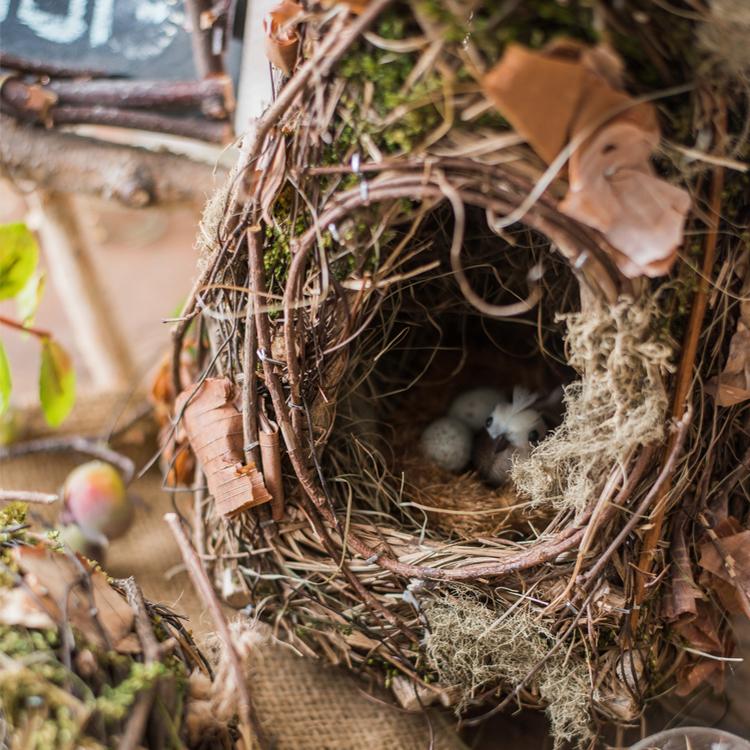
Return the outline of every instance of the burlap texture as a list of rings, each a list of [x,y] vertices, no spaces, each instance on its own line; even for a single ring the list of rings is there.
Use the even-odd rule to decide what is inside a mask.
[[[414,715],[394,706],[392,696],[369,685],[344,670],[293,654],[288,648],[261,637],[252,666],[251,692],[260,718],[278,750],[424,750],[462,750],[466,748],[451,727],[449,717],[437,711]],[[190,494],[171,495],[162,490],[160,474],[154,469],[130,486],[137,498],[136,519],[128,535],[110,546],[106,568],[113,577],[135,576],[148,598],[165,604],[188,616],[197,641],[211,637],[212,626],[203,605],[199,602],[181,566],[181,557],[161,516],[175,505],[189,518]],[[69,471],[84,458],[73,453],[38,454],[0,461],[0,488],[56,491]],[[127,401],[118,396],[81,400],[59,434],[94,435],[109,431]],[[153,429],[142,425],[130,431],[118,447],[142,464],[154,450]],[[31,409],[19,415],[27,439],[47,432],[41,419]],[[53,523],[55,511],[34,507],[34,514]],[[126,421],[133,407],[124,410],[120,422]],[[226,610],[229,617],[239,616],[234,611]]]

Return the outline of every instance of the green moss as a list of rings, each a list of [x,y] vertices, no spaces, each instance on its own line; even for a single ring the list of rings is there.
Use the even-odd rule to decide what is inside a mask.
[[[442,117],[432,100],[434,94],[439,93],[442,85],[439,77],[433,74],[425,76],[412,86],[405,86],[418,58],[414,53],[396,53],[378,48],[363,40],[353,47],[337,67],[337,74],[350,83],[340,103],[349,112],[340,135],[327,150],[324,159],[329,163],[341,163],[343,155],[357,144],[363,133],[367,133],[381,150],[389,154],[410,150],[441,122]],[[377,35],[391,39],[400,39],[409,33],[409,15],[397,8],[384,16],[376,29]],[[385,118],[402,105],[405,111],[395,124],[384,126],[375,123],[359,108],[364,99],[364,87],[367,82],[373,84],[372,108],[380,118]]]
[[[485,57],[488,64],[497,61],[507,43],[516,42],[535,48],[540,48],[556,37],[565,36],[588,42],[596,41],[597,35],[593,27],[593,3],[585,0],[571,0],[564,2],[556,0],[527,0],[519,4],[510,13],[506,13],[507,5],[503,0],[490,0],[474,10],[470,18],[458,17],[439,0],[418,0],[417,7],[429,18],[442,26],[445,40],[453,44],[462,44],[469,39]]]
[[[13,502],[0,509],[0,588],[12,585],[17,567],[12,555],[13,548],[28,541],[28,535],[26,529],[26,523],[27,507],[25,503]]]
[[[165,664],[158,662],[146,664],[138,662],[132,662],[130,671],[126,678],[114,686],[105,685],[101,695],[97,697],[94,703],[95,709],[105,721],[120,721],[126,716],[138,693],[154,686],[156,680],[168,674],[168,669]]]

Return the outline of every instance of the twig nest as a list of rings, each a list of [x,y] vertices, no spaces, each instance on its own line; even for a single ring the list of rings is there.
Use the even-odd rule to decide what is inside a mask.
[[[503,400],[502,395],[498,390],[486,387],[481,387],[464,392],[454,400],[449,410],[449,415],[461,421],[473,431],[477,431],[481,429],[497,404]]]
[[[421,447],[425,456],[444,469],[455,472],[460,472],[467,466],[470,460],[473,438],[471,429],[465,423],[453,416],[447,416],[434,421],[424,430],[421,440]]]

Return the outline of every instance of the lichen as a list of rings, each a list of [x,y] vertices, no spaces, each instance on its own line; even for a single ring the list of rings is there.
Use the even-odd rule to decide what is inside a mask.
[[[534,674],[526,688],[537,690],[547,705],[547,711],[556,748],[568,742],[577,742],[580,746],[590,739],[590,682],[586,665],[567,655],[567,650],[559,647],[552,653],[555,638],[548,623],[533,617],[523,605],[506,611],[498,611],[469,592],[456,587],[451,588],[423,601],[422,606],[430,626],[425,639],[425,651],[442,684],[456,688],[462,699],[456,711],[461,711],[480,693],[500,685],[511,690],[523,685],[529,674]]]

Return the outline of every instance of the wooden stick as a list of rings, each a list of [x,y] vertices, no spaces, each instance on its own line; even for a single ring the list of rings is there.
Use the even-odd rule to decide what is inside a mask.
[[[217,98],[225,103],[225,108],[230,108],[232,104],[231,80],[226,76],[217,76],[203,80],[187,81],[95,80],[53,81],[41,87],[56,94],[59,104],[106,106],[134,108],[147,107],[171,107],[184,108],[199,107],[207,98]],[[9,80],[6,87],[11,85]]]
[[[214,185],[224,179],[227,170],[195,161],[186,156],[105,142],[82,136],[21,125],[11,117],[0,115],[0,167],[11,179],[32,182],[41,187],[60,192],[93,195],[114,200],[133,208],[189,202],[203,202]]]
[[[0,51],[0,67],[10,70],[64,78],[73,78],[77,77],[98,78],[112,76],[106,71],[102,70],[67,67],[44,61],[26,58]]]
[[[219,636],[223,642],[238,692],[241,730],[244,737],[246,750],[253,747],[253,734],[260,748],[267,747],[266,739],[253,708],[246,676],[243,671],[239,656],[234,646],[230,630],[217,596],[199,559],[181,527],[179,517],[174,513],[166,513],[163,518],[169,526],[178,545],[189,575],[196,591],[207,608]]]
[[[185,118],[173,117],[136,110],[94,106],[86,107],[80,106],[55,106],[50,109],[48,114],[55,125],[68,124],[85,124],[104,125],[174,135],[217,144],[229,144],[234,138],[231,126],[224,122],[214,122],[196,118]]]
[[[684,413],[694,376],[694,367],[707,304],[712,272],[716,253],[724,179],[724,167],[717,167],[713,172],[710,207],[710,223],[706,240],[702,269],[694,299],[684,341],[682,358],[680,362],[672,407],[672,418]],[[652,524],[645,535],[635,575],[634,611],[632,617],[633,629],[636,624],[639,608],[645,596],[647,579],[653,564],[656,547],[660,539],[667,509],[667,496],[671,486],[671,474],[663,485],[652,515]],[[678,435],[672,435],[668,443],[667,456],[671,455]]]
[[[97,277],[76,218],[75,207],[68,196],[50,191],[36,190],[28,198],[35,211],[40,239],[51,277],[76,336],[76,343],[96,386],[105,389],[116,389],[128,386],[132,381],[135,371],[123,337],[115,321]]]
[[[144,661],[149,664],[160,660],[161,650],[152,628],[141,592],[132,577],[121,581],[128,601],[135,614],[135,627],[143,649]],[[118,745],[118,750],[136,750],[140,745],[157,692],[158,680],[155,684],[139,694]]]
[[[51,504],[57,502],[60,497],[56,494],[29,491],[13,490],[4,490],[0,489],[0,501],[15,501],[40,504]]]
[[[222,16],[206,27],[202,22],[203,18],[212,18],[212,0],[185,0],[185,5],[191,29],[193,57],[198,76],[204,79],[223,75],[226,79],[223,57],[224,48],[226,44],[226,15]],[[202,105],[203,112],[214,118],[222,118],[227,116],[227,109],[217,97],[205,99]],[[216,34],[220,34],[220,44],[217,50],[215,46]]]
[[[210,14],[212,4],[210,0],[184,0],[191,31],[194,62],[199,76],[204,78],[224,72],[222,49],[218,51],[213,48],[212,36],[213,26],[203,27],[201,16],[205,13]]]
[[[71,435],[73,436],[45,437],[0,447],[0,460],[39,453],[72,451],[91,456],[116,466],[122,472],[124,484],[129,484],[135,472],[134,462],[127,456],[112,449],[102,439]]]

